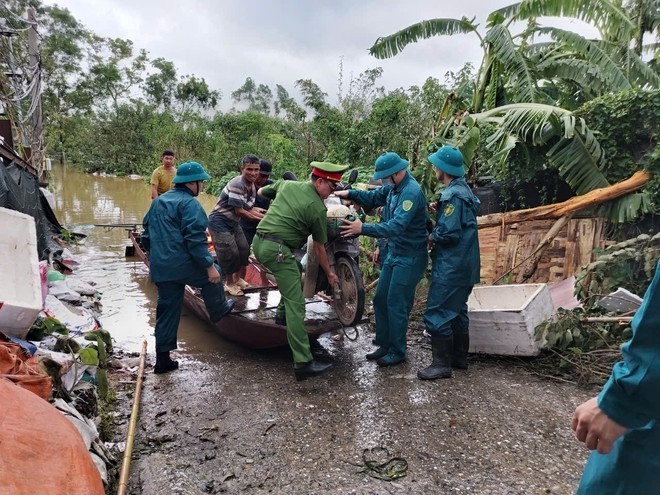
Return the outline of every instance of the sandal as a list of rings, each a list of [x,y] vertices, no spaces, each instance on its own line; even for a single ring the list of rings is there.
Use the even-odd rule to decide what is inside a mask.
[[[245,294],[244,293],[238,285],[228,285],[226,286],[225,287],[225,292],[226,292],[233,296],[242,296]]]

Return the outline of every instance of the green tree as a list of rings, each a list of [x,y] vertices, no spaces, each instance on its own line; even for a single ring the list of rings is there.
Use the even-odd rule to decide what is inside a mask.
[[[128,99],[133,88],[142,82],[144,72],[148,58],[145,50],[141,50],[135,57],[133,53],[133,42],[129,40],[96,37],[93,43],[96,49],[91,55],[89,74],[85,86],[96,103],[103,106],[109,100],[113,109],[118,113],[120,104]]]
[[[247,77],[243,85],[232,93],[232,98],[236,103],[243,102],[248,103],[248,110],[266,114],[270,113],[271,104],[273,96],[271,89],[267,85],[261,84],[257,85],[251,77]]]
[[[221,97],[220,91],[210,89],[204,78],[198,78],[193,75],[183,79],[176,87],[175,98],[179,104],[181,113],[183,114],[192,110],[207,110],[214,109],[217,105]]]
[[[177,71],[173,63],[162,58],[158,58],[150,62],[152,66],[158,71],[146,77],[144,87],[147,99],[156,106],[168,110],[171,106],[175,98],[177,81]]]

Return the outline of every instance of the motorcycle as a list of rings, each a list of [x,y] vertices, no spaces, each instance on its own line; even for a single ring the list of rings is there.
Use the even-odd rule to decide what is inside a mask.
[[[324,271],[320,269],[314,253],[311,241],[307,243],[303,277],[303,293],[306,298],[312,297],[319,292],[323,292],[332,298],[338,318],[343,326],[354,326],[362,320],[365,302],[365,291],[361,272],[359,266],[358,256],[360,251],[358,236],[342,237],[340,228],[345,218],[352,219],[365,216],[349,201],[344,200],[331,194],[324,202],[328,210],[328,241],[325,246],[330,266],[338,277],[339,283],[331,286]],[[341,183],[337,190],[350,189],[357,179],[358,171],[352,170],[346,183]]]

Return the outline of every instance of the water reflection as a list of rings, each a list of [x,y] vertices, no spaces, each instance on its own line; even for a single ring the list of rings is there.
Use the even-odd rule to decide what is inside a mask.
[[[149,350],[153,352],[153,326],[155,322],[156,288],[149,280],[148,269],[136,258],[125,258],[125,249],[130,243],[126,229],[94,227],[95,224],[140,223],[150,204],[150,187],[145,180],[83,174],[73,168],[54,165],[50,183],[55,196],[55,212],[60,222],[69,229],[84,233],[87,237],[82,244],[69,248],[83,262],[76,273],[86,280],[94,282],[102,296],[103,311],[100,319],[102,324],[122,347],[138,352],[145,337],[149,343]],[[179,332],[181,348],[188,348],[186,339],[207,328],[205,324],[192,317],[181,320]],[[214,197],[202,193],[199,199],[207,212],[216,202]],[[190,349],[197,352],[216,351],[214,343],[205,342]],[[227,345],[218,337],[212,336],[219,346]]]

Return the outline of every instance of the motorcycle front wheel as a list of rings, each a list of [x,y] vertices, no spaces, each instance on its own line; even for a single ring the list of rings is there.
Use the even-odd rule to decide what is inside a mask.
[[[340,256],[336,258],[335,267],[335,272],[339,279],[339,291],[337,294],[333,289],[333,297],[338,318],[344,326],[353,326],[360,322],[363,316],[365,301],[365,292],[361,273],[357,263],[354,259],[348,256]]]

